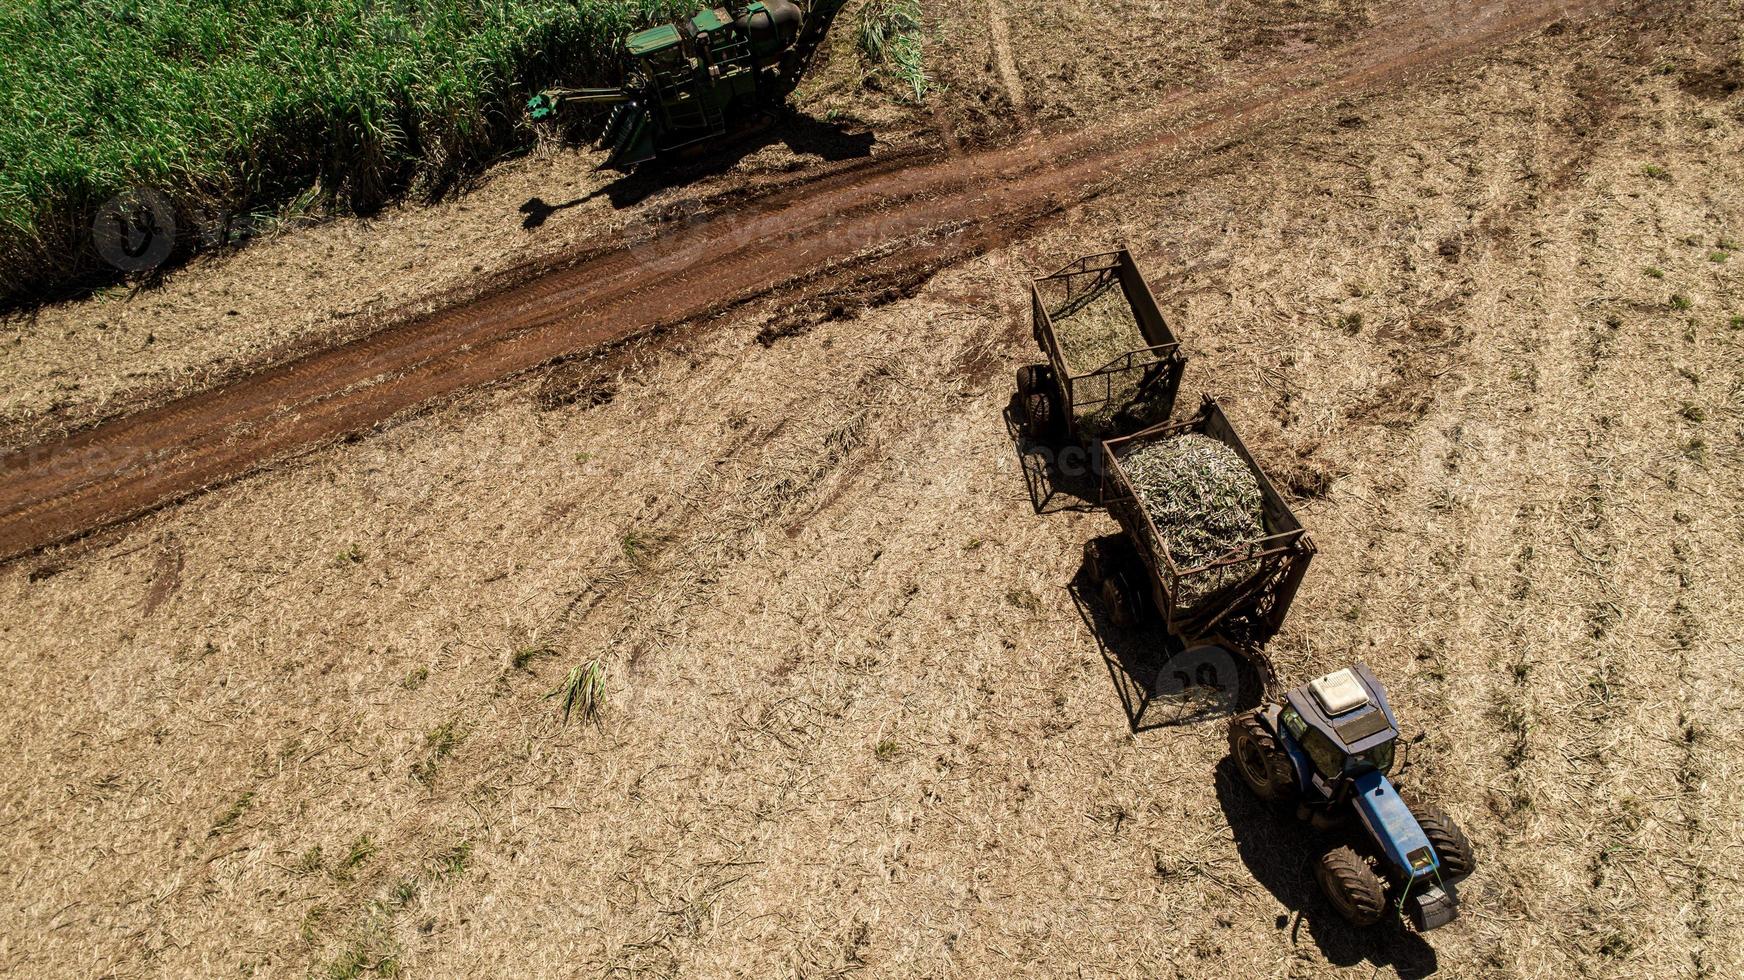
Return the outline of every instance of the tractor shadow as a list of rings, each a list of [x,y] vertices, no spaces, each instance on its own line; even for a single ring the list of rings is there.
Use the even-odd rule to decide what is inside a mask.
[[[1069,443],[1035,439],[1024,433],[1015,395],[1003,415],[1034,512],[1038,515],[1093,512],[1099,509],[1101,496],[1100,476],[1094,471],[1088,451]]]
[[[1082,569],[1065,588],[1101,653],[1115,693],[1133,733],[1192,725],[1230,716],[1258,705],[1265,691],[1259,670],[1222,648],[1201,646],[1190,647],[1164,629],[1156,616],[1147,616],[1131,627],[1114,624],[1087,573]]]
[[[605,197],[615,210],[633,206],[660,191],[729,171],[747,157],[771,145],[782,144],[795,154],[831,162],[869,157],[877,137],[871,131],[843,122],[827,121],[786,109],[775,113],[770,122],[667,161],[651,161],[582,196],[553,204],[535,196],[519,206],[523,228],[534,229],[543,225],[553,214]]]
[[[1291,815],[1255,797],[1237,774],[1229,757],[1223,758],[1213,770],[1216,793],[1241,858],[1254,879],[1294,913],[1277,916],[1277,929],[1289,931],[1291,945],[1301,942],[1304,922],[1309,936],[1329,962],[1344,968],[1366,961],[1376,967],[1390,967],[1404,980],[1418,980],[1438,972],[1437,952],[1422,936],[1411,930],[1399,916],[1390,915],[1375,926],[1360,928],[1347,923],[1319,890],[1312,864],[1328,838]]]

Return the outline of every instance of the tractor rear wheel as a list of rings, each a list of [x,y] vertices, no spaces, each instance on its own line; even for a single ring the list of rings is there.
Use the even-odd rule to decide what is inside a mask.
[[[1261,719],[1259,709],[1230,717],[1227,731],[1230,754],[1236,769],[1256,796],[1268,802],[1288,802],[1297,796],[1296,776],[1294,767],[1275,737]]]
[[[1475,868],[1475,857],[1470,841],[1450,815],[1436,805],[1409,798],[1405,802],[1430,842],[1441,864],[1441,876],[1444,881],[1456,882],[1469,876]]]
[[[1339,846],[1324,853],[1316,866],[1315,873],[1322,890],[1342,916],[1354,925],[1369,926],[1379,921],[1386,907],[1383,883],[1365,860],[1348,846]]]

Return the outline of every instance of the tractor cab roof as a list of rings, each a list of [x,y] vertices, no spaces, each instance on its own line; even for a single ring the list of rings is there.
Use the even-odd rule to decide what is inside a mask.
[[[1286,698],[1307,723],[1324,735],[1347,754],[1360,754],[1397,738],[1396,724],[1382,685],[1372,672],[1360,662],[1352,667],[1337,671],[1288,691]]]
[[[725,9],[705,9],[694,14],[690,21],[691,31],[693,35],[697,33],[711,32],[725,28],[733,22]]]
[[[640,58],[678,45],[682,37],[678,29],[674,24],[665,24],[646,29],[629,35],[624,43],[630,56]]]

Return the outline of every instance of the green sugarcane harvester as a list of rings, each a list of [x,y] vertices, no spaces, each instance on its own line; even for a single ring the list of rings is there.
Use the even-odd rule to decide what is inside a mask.
[[[702,10],[685,20],[646,29],[626,36],[623,51],[632,68],[629,82],[618,88],[550,89],[533,97],[526,108],[535,121],[553,116],[560,106],[575,103],[612,106],[599,141],[609,152],[603,167],[627,168],[743,127],[785,102],[845,0],[730,0],[722,7]]]

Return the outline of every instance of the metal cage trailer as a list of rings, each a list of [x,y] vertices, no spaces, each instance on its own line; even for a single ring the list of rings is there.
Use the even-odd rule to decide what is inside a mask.
[[[1155,608],[1169,631],[1186,641],[1214,638],[1256,652],[1279,630],[1316,550],[1313,540],[1244,445],[1218,403],[1207,396],[1196,415],[1104,441],[1103,501],[1124,532],[1122,538],[1097,538],[1086,543],[1085,566],[1116,623],[1135,622],[1147,603]],[[1121,459],[1139,446],[1185,433],[1198,433],[1230,446],[1251,469],[1261,492],[1265,535],[1236,546],[1222,557],[1196,567],[1180,567],[1170,553],[1166,536],[1161,533],[1141,502]],[[1230,565],[1251,566],[1251,571],[1193,601],[1184,601],[1182,584]]]
[[[1013,415],[1023,435],[1036,442],[1073,442],[1094,458],[1103,439],[1136,431],[1169,418],[1187,360],[1128,248],[1085,256],[1031,283],[1033,337],[1047,361],[1018,369]]]

